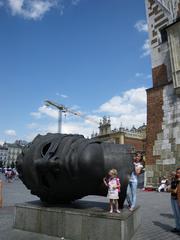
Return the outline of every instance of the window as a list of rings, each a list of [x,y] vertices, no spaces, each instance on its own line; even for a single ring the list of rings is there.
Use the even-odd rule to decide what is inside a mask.
[[[167,32],[166,29],[161,29],[160,31],[161,37],[161,41],[162,43],[167,42],[168,38],[167,36]]]
[[[180,21],[179,21],[167,28],[168,40],[169,45],[170,59],[172,72],[172,76],[174,87],[176,91],[176,93],[180,94],[180,37],[179,39],[180,33]]]

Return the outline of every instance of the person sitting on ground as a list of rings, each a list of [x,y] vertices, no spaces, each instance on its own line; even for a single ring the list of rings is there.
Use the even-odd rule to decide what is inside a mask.
[[[165,191],[166,191],[168,184],[168,180],[164,175],[161,181],[160,186],[158,188],[158,192]]]

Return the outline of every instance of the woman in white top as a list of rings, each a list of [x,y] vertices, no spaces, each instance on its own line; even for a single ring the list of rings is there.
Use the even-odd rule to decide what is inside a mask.
[[[137,176],[140,175],[143,168],[143,165],[141,163],[142,157],[141,153],[136,153],[136,154],[133,161],[134,165],[134,170],[131,175],[130,177],[128,186],[127,191],[127,196],[126,198],[129,206],[129,210],[132,211],[134,210],[136,203],[136,194],[138,181]]]

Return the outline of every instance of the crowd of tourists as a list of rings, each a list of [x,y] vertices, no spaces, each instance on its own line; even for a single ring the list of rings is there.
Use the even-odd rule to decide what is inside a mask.
[[[13,168],[8,166],[6,167],[1,168],[1,173],[5,176],[5,180],[10,183],[14,181],[16,179],[18,179],[18,173],[15,167]]]

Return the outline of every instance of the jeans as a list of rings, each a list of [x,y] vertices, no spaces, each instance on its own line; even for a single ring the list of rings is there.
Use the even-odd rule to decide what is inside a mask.
[[[128,203],[131,208],[134,208],[136,204],[136,198],[137,184],[137,180],[136,182],[132,182],[130,181],[128,185],[127,192],[127,196],[126,198]]]
[[[177,228],[180,232],[180,206],[178,204],[178,200],[177,199],[173,199],[171,196],[171,204],[173,212],[175,218],[176,230]]]

